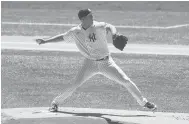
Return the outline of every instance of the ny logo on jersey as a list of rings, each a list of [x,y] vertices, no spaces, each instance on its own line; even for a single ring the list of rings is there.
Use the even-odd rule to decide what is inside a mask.
[[[90,34],[89,33],[88,39],[89,37],[91,43],[91,41],[94,42],[95,42],[96,38],[96,34],[94,33]]]

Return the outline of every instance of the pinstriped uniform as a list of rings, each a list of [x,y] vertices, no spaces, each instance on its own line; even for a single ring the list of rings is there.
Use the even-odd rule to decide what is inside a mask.
[[[84,55],[86,58],[95,60],[98,59],[102,58],[109,55],[109,52],[107,43],[106,30],[106,26],[110,26],[109,25],[103,22],[98,22],[94,21],[93,25],[86,30],[84,30],[79,24],[78,26],[71,29],[63,35],[65,41],[75,41],[76,44],[82,55]]]
[[[87,80],[91,77],[96,74],[101,74],[112,80],[113,80],[127,88],[128,90],[141,106],[145,106],[143,105],[148,101],[142,95],[140,91],[137,87],[127,76],[116,64],[113,60],[108,49],[107,40],[108,33],[112,33],[107,30],[107,29],[112,26],[112,25],[102,22],[100,22],[94,21],[92,26],[91,26],[86,30],[85,30],[79,25],[71,29],[67,32],[63,34],[63,39],[68,42],[70,41],[74,41],[82,55],[85,57],[84,62],[82,66],[74,80],[70,83],[70,87],[60,95],[56,97],[53,101],[53,103],[60,104],[66,99],[79,87]]]

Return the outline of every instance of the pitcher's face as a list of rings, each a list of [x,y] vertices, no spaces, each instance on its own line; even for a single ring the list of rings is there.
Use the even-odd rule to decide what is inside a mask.
[[[85,25],[87,26],[91,26],[93,23],[93,16],[91,12],[90,14],[89,14],[81,19],[81,22]]]

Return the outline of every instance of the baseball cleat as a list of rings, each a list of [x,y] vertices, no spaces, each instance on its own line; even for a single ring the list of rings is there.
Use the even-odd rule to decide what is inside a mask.
[[[50,112],[58,112],[58,105],[54,103],[52,103],[50,108],[49,109]]]
[[[153,111],[154,111],[158,108],[157,107],[154,103],[148,102],[144,105],[144,107],[149,109]]]

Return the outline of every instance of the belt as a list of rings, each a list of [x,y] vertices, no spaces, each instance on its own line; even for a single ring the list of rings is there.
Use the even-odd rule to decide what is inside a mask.
[[[109,58],[109,56],[105,56],[105,57],[100,59],[96,59],[96,61],[100,61],[105,60]]]

